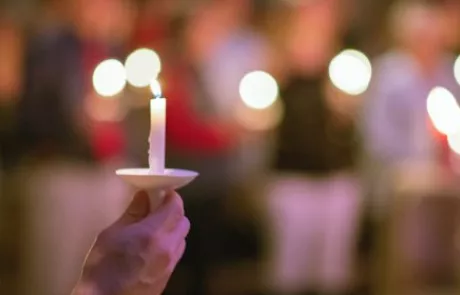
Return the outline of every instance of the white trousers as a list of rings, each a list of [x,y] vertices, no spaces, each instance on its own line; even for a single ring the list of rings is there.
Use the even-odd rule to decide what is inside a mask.
[[[278,176],[269,184],[268,203],[269,216],[272,223],[273,245],[270,257],[269,285],[272,290],[283,292],[294,292],[312,288],[328,291],[339,291],[347,288],[352,278],[353,264],[353,252],[356,242],[358,219],[361,205],[360,188],[357,179],[349,175],[340,174],[326,179],[315,179],[299,175],[290,175]]]

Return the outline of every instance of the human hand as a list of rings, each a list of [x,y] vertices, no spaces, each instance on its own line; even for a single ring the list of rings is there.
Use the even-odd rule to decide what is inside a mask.
[[[129,207],[121,218],[99,235],[87,258],[81,279],[74,291],[73,295],[139,295],[143,294],[158,295],[162,293],[176,265],[182,256],[185,249],[185,239],[190,227],[189,221],[184,215],[183,203],[179,195],[173,192],[168,193],[160,207],[154,212],[150,213],[150,207],[148,195],[144,192],[138,192]]]

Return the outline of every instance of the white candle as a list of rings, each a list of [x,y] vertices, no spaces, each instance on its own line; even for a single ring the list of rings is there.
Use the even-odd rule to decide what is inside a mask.
[[[149,166],[151,174],[164,174],[165,164],[165,144],[166,110],[166,99],[161,97],[161,88],[159,83],[156,80],[151,83],[151,89],[154,97],[150,102],[150,115],[151,119],[149,141]]]

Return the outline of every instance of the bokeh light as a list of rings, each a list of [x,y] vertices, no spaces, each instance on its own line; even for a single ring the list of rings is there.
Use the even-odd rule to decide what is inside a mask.
[[[244,76],[240,83],[239,88],[239,92],[244,104],[251,108],[258,109],[264,109],[269,107],[276,101],[279,92],[278,85],[275,79],[269,74],[265,72],[261,71],[255,71],[249,73]]]
[[[160,58],[156,52],[150,49],[146,48],[142,48],[134,51],[127,57],[125,64],[127,79],[130,84],[135,87],[147,87],[153,79],[157,78],[161,70],[161,62]]]
[[[451,135],[457,133],[460,129],[460,108],[455,98],[451,92],[445,88],[441,87],[436,87],[428,94],[427,105],[427,110],[431,120],[435,128],[441,133],[447,135]]]
[[[458,155],[460,155],[460,132],[456,132],[455,134],[452,134],[448,136],[448,144],[451,150]]]
[[[348,49],[343,51],[333,58],[329,66],[329,75],[333,85],[342,91],[350,95],[359,95],[366,91],[371,80],[372,74],[372,67],[371,63],[365,54],[356,50]]]
[[[161,97],[162,95],[162,91],[160,82],[156,79],[153,79],[150,83],[150,87],[151,93],[152,93],[154,97]]]
[[[454,76],[458,84],[460,84],[460,57],[459,55],[455,61],[454,66]]]
[[[93,81],[93,86],[96,92],[100,95],[105,97],[109,97],[114,96],[118,94],[123,90],[126,85],[126,76],[125,69],[122,63],[115,59],[109,59],[101,62],[94,70],[92,79]]]

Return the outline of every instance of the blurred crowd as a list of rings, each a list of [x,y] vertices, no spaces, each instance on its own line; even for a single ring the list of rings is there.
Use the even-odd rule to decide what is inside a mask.
[[[149,99],[153,96],[148,87],[140,88],[127,84],[121,93],[108,98],[97,92],[93,84],[93,70],[105,59],[114,58],[124,62],[129,54],[140,47],[154,50],[160,56],[162,68],[159,78],[167,105],[167,167],[196,170],[201,176],[180,191],[192,226],[185,255],[164,293],[172,295],[274,295],[419,294],[436,287],[459,293],[460,223],[460,65],[455,59],[460,43],[460,2],[453,0],[121,0],[19,0],[0,3],[0,294],[68,295],[79,274],[81,263],[96,234],[119,216],[129,202],[134,190],[114,175],[117,168],[148,167]],[[331,63],[340,52],[350,48],[361,51],[370,59],[372,77],[361,91],[348,91],[331,74]],[[244,100],[240,85],[244,75],[256,71],[268,72],[280,86],[275,103],[258,108]],[[354,63],[342,66],[344,84],[360,78]]]

